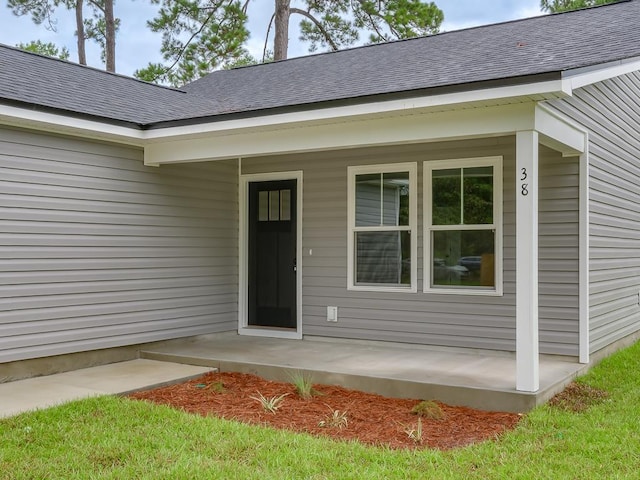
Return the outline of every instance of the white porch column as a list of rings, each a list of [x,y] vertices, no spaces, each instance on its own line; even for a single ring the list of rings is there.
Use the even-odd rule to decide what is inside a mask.
[[[539,340],[538,317],[538,133],[534,131],[518,131],[516,135],[516,389],[520,391],[533,392],[539,390]]]

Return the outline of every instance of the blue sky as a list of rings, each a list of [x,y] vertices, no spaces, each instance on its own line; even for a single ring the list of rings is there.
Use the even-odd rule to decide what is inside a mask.
[[[116,0],[115,13],[122,21],[117,41],[116,62],[118,72],[130,76],[135,70],[144,66],[151,61],[161,61],[159,50],[161,41],[159,35],[150,32],[146,25],[146,21],[153,17],[158,7],[150,4],[149,0]],[[436,0],[437,5],[442,9],[445,15],[443,30],[449,31],[474,26],[539,15],[539,0]],[[73,14],[61,8],[56,13],[57,23],[55,32],[33,24],[29,17],[15,17],[2,0],[0,10],[0,43],[11,45],[37,39],[67,46],[71,54],[70,60],[77,61],[74,36],[75,26]],[[266,28],[273,6],[272,0],[252,0],[249,9],[250,20],[249,29],[253,33],[247,48],[256,56],[261,56]],[[307,52],[305,46],[297,41],[297,32],[292,28],[289,57],[304,55]],[[98,46],[88,43],[87,48],[88,63],[93,66],[102,68]]]

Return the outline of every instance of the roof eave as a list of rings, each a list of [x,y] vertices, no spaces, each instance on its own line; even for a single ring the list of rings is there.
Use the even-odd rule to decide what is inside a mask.
[[[340,108],[347,108],[362,105],[378,105],[385,102],[405,101],[431,97],[438,100],[432,103],[443,105],[449,101],[453,104],[458,103],[453,96],[461,95],[466,98],[469,93],[480,92],[484,93],[491,91],[490,96],[496,94],[496,98],[503,96],[506,92],[501,90],[507,88],[540,85],[545,92],[539,93],[548,93],[548,82],[558,82],[562,80],[562,72],[555,71],[538,74],[451,85],[444,85],[426,88],[337,99],[320,102],[307,103],[226,113],[206,116],[154,122],[144,126],[146,130],[154,130],[240,120],[252,118]],[[442,102],[445,97],[449,100]]]
[[[571,90],[579,88],[616,77],[638,71],[640,71],[640,57],[628,57],[605,63],[591,65],[573,69],[568,69],[562,72],[562,80],[568,83]]]
[[[137,146],[143,146],[143,131],[141,125],[131,122],[127,122],[88,115],[26,103],[8,101],[0,99],[0,123],[7,126],[32,129],[60,134],[78,136],[85,138],[108,141]]]
[[[490,85],[484,82],[481,86],[469,84],[439,88],[437,94],[433,88],[408,95],[401,93],[397,95],[381,95],[344,103],[339,101],[316,104],[295,108],[265,110],[237,115],[226,115],[200,119],[178,124],[163,124],[162,128],[157,126],[143,132],[144,138],[150,143],[179,139],[198,138],[251,131],[287,128],[295,124],[328,123],[343,122],[351,119],[371,117],[391,117],[431,111],[442,111],[479,106],[532,102],[565,97],[571,94],[558,71],[534,77],[526,77],[531,81],[494,82]]]

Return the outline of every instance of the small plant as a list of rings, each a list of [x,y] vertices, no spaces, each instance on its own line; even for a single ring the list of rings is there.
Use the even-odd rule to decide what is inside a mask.
[[[259,392],[257,397],[249,397],[259,402],[265,411],[268,411],[274,414],[282,405],[285,397],[289,395],[288,393],[283,394],[276,396],[270,397],[266,397]]]
[[[218,381],[219,382],[215,382],[209,383],[210,384],[204,383],[196,384],[195,387],[199,389],[205,389],[210,390],[216,393],[224,393],[226,390],[222,382]]]
[[[327,415],[325,419],[320,421],[318,424],[319,427],[325,427],[338,428],[340,429],[348,427],[348,419],[346,411],[335,410],[331,409],[331,413]]]
[[[412,441],[417,444],[422,444],[423,439],[423,435],[422,418],[418,418],[417,426],[413,427],[409,427],[405,428],[405,432]]]
[[[411,413],[419,416],[420,417],[435,420],[440,420],[444,418],[444,413],[439,405],[435,401],[429,400],[431,401],[422,401],[412,408]]]
[[[321,394],[317,390],[313,388],[312,378],[310,374],[308,375],[301,372],[297,372],[291,375],[291,381],[294,386],[296,392],[301,398],[305,399],[309,399],[315,396]]]
[[[609,392],[595,388],[583,383],[576,382],[572,382],[563,391],[556,395],[549,401],[549,405],[559,409],[576,413],[580,413],[585,411],[591,407],[601,404],[607,401],[609,397]]]

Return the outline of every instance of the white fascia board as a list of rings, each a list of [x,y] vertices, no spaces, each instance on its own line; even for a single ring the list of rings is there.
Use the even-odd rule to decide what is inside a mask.
[[[538,103],[535,109],[535,119],[534,130],[540,134],[539,138],[541,143],[551,148],[560,152],[565,156],[575,156],[583,154],[587,148],[587,134],[586,130],[560,113],[542,104]]]
[[[568,85],[570,91],[589,85],[640,70],[640,58],[633,58],[600,65],[594,68],[570,70],[563,73],[563,79]]]
[[[219,136],[179,140],[148,144],[145,149],[145,165],[156,165],[195,161],[206,161],[258,156],[374,146],[438,141],[455,138],[459,139],[505,135],[520,130],[534,130],[534,102],[487,107],[417,114],[359,119],[348,119],[322,124],[313,123],[309,124],[300,123],[284,128],[235,133]]]
[[[325,122],[356,117],[377,115],[404,114],[418,112],[423,109],[432,109],[438,107],[447,107],[478,102],[494,101],[502,99],[543,95],[551,98],[569,95],[568,84],[560,80],[511,86],[473,90],[461,92],[368,103],[336,107],[315,109],[296,112],[262,116],[184,126],[153,129],[144,132],[144,139],[151,141],[165,141],[171,139],[208,136],[215,133],[226,134],[236,131],[280,127],[309,122]]]
[[[49,132],[79,136],[86,138],[105,140],[132,145],[143,146],[144,142],[144,131],[134,128],[125,127],[97,121],[83,119],[57,114],[4,105],[0,105],[0,123],[9,126],[30,128]]]

